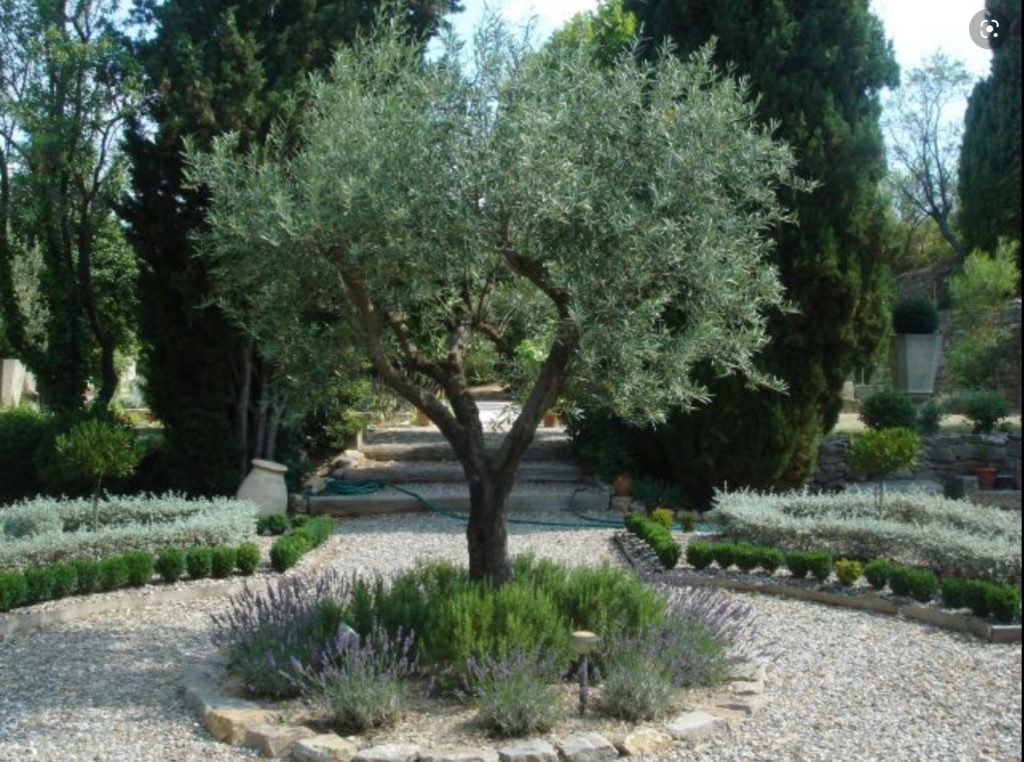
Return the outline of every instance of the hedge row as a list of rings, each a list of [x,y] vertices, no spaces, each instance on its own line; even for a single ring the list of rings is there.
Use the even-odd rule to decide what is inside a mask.
[[[820,582],[825,582],[834,570],[840,583],[848,587],[863,576],[874,589],[881,591],[888,586],[894,595],[912,598],[923,603],[931,601],[941,592],[943,604],[950,609],[968,608],[979,617],[991,616],[1001,622],[1012,622],[1019,619],[1021,608],[1021,591],[1019,586],[1001,585],[982,580],[951,577],[941,580],[929,569],[899,564],[885,559],[875,559],[864,565],[855,560],[843,559],[833,562],[830,551],[820,549],[791,551],[787,553],[775,548],[726,542],[716,543],[695,539],[689,543],[686,552],[687,563],[698,569],[705,569],[714,561],[723,571],[734,565],[743,571],[761,568],[772,574],[784,563],[794,578],[805,578],[809,574]]]
[[[206,577],[225,578],[237,571],[246,577],[254,573],[260,561],[259,549],[251,542],[237,546],[192,547],[188,549],[166,548],[155,557],[146,551],[134,551],[97,560],[81,559],[62,564],[51,564],[29,568],[21,572],[0,572],[0,613],[18,607],[71,596],[110,591],[128,587],[140,587],[151,582],[155,572],[165,583],[173,583],[179,580],[187,569],[190,578],[197,579]]]
[[[625,525],[628,530],[646,542],[653,550],[662,566],[667,569],[675,568],[682,553],[681,547],[673,538],[669,530],[664,525],[639,514],[627,514],[624,519]]]
[[[334,523],[330,517],[322,516],[312,518],[305,516],[297,516],[293,522],[292,528],[276,540],[272,546],[270,555],[272,568],[278,572],[283,572],[295,565],[305,553],[321,544],[333,533]]]

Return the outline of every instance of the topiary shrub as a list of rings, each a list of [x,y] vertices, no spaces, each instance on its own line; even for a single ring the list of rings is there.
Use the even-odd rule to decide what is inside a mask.
[[[898,565],[891,567],[889,578],[889,586],[895,595],[911,597],[920,602],[927,602],[933,599],[939,587],[938,580],[934,573],[929,570]]]
[[[54,572],[54,581],[53,598],[61,598],[75,594],[78,590],[78,576],[76,568],[73,564],[62,564],[53,566]]]
[[[185,571],[186,565],[186,553],[180,549],[174,548],[169,548],[161,551],[156,559],[155,568],[160,577],[165,583],[172,584],[176,582],[181,578]]]
[[[75,569],[77,580],[77,593],[83,595],[95,592],[100,589],[100,580],[101,574],[99,562],[91,559],[79,559],[70,563]]]
[[[186,554],[186,567],[189,577],[194,580],[209,577],[212,571],[212,550],[208,547],[193,547],[188,550]]]
[[[833,564],[832,554],[826,550],[810,550],[807,555],[808,571],[819,583],[823,583],[831,576]]]
[[[835,573],[841,585],[848,587],[853,585],[862,575],[863,571],[863,567],[861,563],[855,560],[839,560],[835,562]]]
[[[785,562],[785,555],[780,549],[764,546],[758,547],[758,566],[770,574],[774,574]]]
[[[288,517],[283,513],[275,513],[268,516],[260,517],[257,522],[257,534],[269,533],[273,535],[283,535],[288,529]]]
[[[989,585],[984,594],[986,611],[1000,623],[1011,623],[1020,618],[1021,610],[1021,590],[1006,586]]]
[[[27,583],[24,574],[15,572],[0,573],[0,612],[6,612],[21,605],[26,601],[28,594]]]
[[[649,518],[653,521],[661,525],[667,529],[671,529],[674,523],[674,516],[671,510],[664,508],[657,508],[649,513]]]
[[[939,316],[936,306],[931,300],[924,297],[908,297],[896,303],[892,311],[892,325],[894,333],[901,334],[933,334],[937,331],[939,324]]]
[[[917,424],[917,412],[912,402],[905,394],[892,390],[882,390],[862,401],[859,417],[871,430],[880,430],[894,428],[914,429]]]
[[[123,556],[112,556],[99,561],[99,589],[103,591],[113,591],[124,587],[128,584],[130,572],[128,564]]]
[[[929,399],[918,408],[916,429],[922,435],[928,436],[933,435],[939,432],[944,409],[943,405],[935,400]]]
[[[222,545],[213,548],[211,552],[211,576],[216,579],[223,579],[231,576],[235,568],[237,560],[237,555],[234,547],[226,545]]]
[[[1011,411],[1010,405],[1001,394],[995,391],[986,390],[972,392],[960,398],[957,405],[961,413],[971,421],[974,433],[992,433],[999,421],[1009,415]]]
[[[149,583],[152,579],[154,571],[154,560],[151,554],[145,551],[134,551],[124,554],[123,557],[128,569],[128,576],[127,585],[134,587],[140,587]]]
[[[41,566],[27,569],[23,572],[27,587],[26,602],[29,605],[50,600],[53,596],[53,592],[56,582],[53,566]]]
[[[736,545],[734,549],[734,561],[736,566],[742,571],[748,573],[758,566],[760,559],[760,549],[756,547],[748,545]]]
[[[889,428],[880,430],[873,430],[852,436],[848,453],[848,463],[855,469],[880,478],[875,490],[875,503],[880,509],[884,503],[884,478],[894,471],[911,466],[916,460],[920,445],[920,438],[916,432],[906,428]]]
[[[968,581],[961,578],[949,577],[943,579],[940,587],[942,604],[947,608],[954,609],[959,609],[968,607]]]
[[[710,566],[713,560],[713,547],[711,543],[703,540],[693,540],[688,543],[686,550],[686,559],[689,564],[698,570],[702,570]]]
[[[236,555],[236,567],[239,573],[244,576],[250,576],[254,574],[258,567],[261,559],[259,548],[253,543],[244,543],[237,548]]]
[[[734,564],[736,559],[736,545],[729,543],[718,543],[713,545],[712,550],[713,557],[715,561],[721,569],[726,570]]]
[[[785,563],[788,570],[793,577],[797,579],[803,579],[807,577],[811,567],[811,557],[808,551],[796,550],[798,551],[791,551],[785,554]]]
[[[695,531],[698,519],[695,513],[688,511],[681,511],[676,516],[676,520],[680,528],[684,532],[689,533]]]
[[[294,566],[310,547],[309,543],[304,537],[293,534],[280,537],[275,541],[271,548],[270,554],[271,566],[274,571],[281,573]]]

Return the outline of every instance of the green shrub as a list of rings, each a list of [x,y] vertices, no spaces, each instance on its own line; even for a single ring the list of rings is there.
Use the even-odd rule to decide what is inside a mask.
[[[293,567],[310,548],[308,540],[299,535],[293,533],[279,537],[271,547],[270,555],[271,565],[274,571],[281,573]]]
[[[986,390],[972,392],[961,397],[956,404],[958,408],[972,423],[974,433],[992,433],[999,421],[1009,415],[1011,411],[1011,406],[999,392]]]
[[[722,570],[726,570],[734,564],[736,559],[736,546],[731,543],[726,543],[717,543],[712,546],[712,554],[715,561]]]
[[[536,666],[537,658],[516,652],[502,659],[486,662],[478,681],[478,715],[483,724],[495,735],[507,737],[543,733],[551,729],[561,716],[558,697],[550,684],[552,675],[546,674]]]
[[[95,592],[100,589],[101,570],[99,562],[91,559],[79,559],[70,563],[75,569],[77,580],[77,594],[83,595]]]
[[[974,615],[980,617],[988,616],[987,593],[991,583],[981,580],[969,580],[965,582],[964,591],[964,604],[969,607]]]
[[[141,587],[151,582],[154,572],[154,560],[151,554],[145,551],[134,551],[124,554],[123,557],[128,568],[128,585],[134,587]]]
[[[237,560],[237,554],[234,547],[226,545],[222,545],[213,548],[211,552],[211,576],[216,579],[223,579],[231,576],[235,568]]]
[[[54,566],[54,581],[53,598],[61,598],[75,594],[78,590],[78,576],[76,567],[72,564],[61,564]]]
[[[648,543],[664,568],[669,569],[674,568],[680,558],[682,551],[681,547],[673,538],[670,531],[660,524],[638,514],[627,514],[624,518],[624,523],[629,530]]]
[[[106,592],[116,590],[124,587],[128,584],[130,576],[129,565],[123,556],[113,556],[100,560],[99,565],[99,589]]]
[[[1020,590],[1007,586],[990,585],[985,592],[985,603],[987,612],[1001,623],[1011,623],[1020,618],[1021,608],[1021,595]]]
[[[861,576],[863,572],[863,567],[861,563],[855,560],[837,560],[835,563],[835,573],[841,585],[846,586],[852,586]]]
[[[661,525],[667,529],[671,529],[674,523],[674,516],[671,510],[664,508],[657,508],[649,513],[649,518],[653,521]]]
[[[937,331],[939,323],[939,316],[936,306],[931,300],[924,297],[908,297],[896,303],[892,311],[892,325],[894,333],[901,334],[933,334]]]
[[[263,534],[267,532],[273,535],[283,535],[288,529],[288,519],[285,513],[275,513],[270,515],[260,517],[257,522],[257,534]]]
[[[761,545],[758,549],[758,566],[770,574],[774,574],[777,570],[783,566],[785,562],[785,554],[780,550],[776,548]]]
[[[698,519],[695,513],[688,511],[681,511],[676,516],[677,523],[679,524],[681,531],[689,533],[695,531]]]
[[[831,576],[833,564],[832,555],[828,550],[815,550],[809,551],[809,573],[820,583],[824,583]]]
[[[761,556],[760,549],[754,546],[740,544],[735,546],[734,551],[735,564],[742,572],[749,572],[758,566]]]
[[[42,414],[29,408],[16,408],[0,411],[0,505],[34,495],[41,491],[43,486],[33,464],[33,455],[47,429],[47,418]]]
[[[633,483],[633,496],[648,509],[667,508],[676,507],[682,505],[682,494],[680,489],[675,485],[668,482],[653,478],[641,476],[635,479]]]
[[[50,600],[53,596],[54,588],[56,584],[54,566],[42,566],[25,569],[24,576],[27,587],[26,603],[29,605]]]
[[[873,559],[864,566],[863,574],[872,588],[881,591],[888,585],[890,575],[893,564],[885,559]]]
[[[944,409],[940,403],[930,398],[918,408],[916,429],[921,434],[926,436],[933,435],[939,432]]]
[[[968,607],[968,581],[962,578],[948,577],[942,580],[940,588],[941,592],[941,597],[944,607],[952,609],[959,609]]]
[[[28,588],[24,574],[15,572],[0,573],[0,612],[5,612],[22,605],[28,598]]]
[[[917,433],[907,428],[888,428],[851,435],[848,462],[855,469],[869,474],[883,477],[897,470],[911,466],[915,462],[920,446],[920,439]]]
[[[933,599],[939,587],[938,580],[934,573],[929,570],[897,565],[891,568],[889,576],[889,585],[895,595],[911,597],[920,602],[927,602]]]
[[[866,426],[873,430],[880,430],[894,428],[915,429],[917,421],[917,413],[911,400],[905,395],[899,392],[891,390],[877,392],[862,402],[859,416]]]
[[[703,540],[691,540],[688,544],[686,550],[686,559],[689,564],[698,570],[702,570],[710,566],[713,560],[713,547],[711,543]]]
[[[244,576],[250,576],[254,574],[258,567],[261,559],[259,548],[253,543],[244,543],[238,547],[236,553],[236,567],[239,573]]]
[[[168,548],[161,551],[156,559],[155,568],[160,577],[165,583],[172,584],[176,582],[181,578],[185,571],[186,565],[186,555],[183,550],[176,548]]]
[[[811,568],[811,560],[810,551],[797,550],[785,553],[785,562],[788,570],[793,577],[797,579],[802,579],[806,578]]]
[[[615,718],[633,722],[654,720],[664,715],[671,707],[673,688],[664,664],[636,653],[627,652],[610,664],[604,676],[600,707],[602,713]]]
[[[206,578],[210,576],[212,572],[213,556],[211,547],[190,547],[186,553],[186,567],[189,577],[194,580]]]

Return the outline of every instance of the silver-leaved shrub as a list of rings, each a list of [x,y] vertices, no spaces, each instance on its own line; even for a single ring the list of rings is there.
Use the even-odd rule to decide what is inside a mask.
[[[34,565],[113,555],[133,550],[157,551],[164,548],[196,545],[238,544],[254,534],[257,506],[251,502],[225,498],[191,499],[169,492],[165,495],[115,496],[99,501],[99,528],[92,531],[92,503],[90,499],[34,498],[0,508],[0,570],[20,569]]]
[[[767,495],[748,490],[716,495],[716,511],[726,525],[729,534],[748,541],[791,549],[823,547],[842,557],[887,558],[904,563],[925,565],[944,575],[978,577],[1017,582],[1021,579],[1021,524],[1019,514],[920,492],[893,493],[880,507],[869,493],[812,494],[806,491]]]

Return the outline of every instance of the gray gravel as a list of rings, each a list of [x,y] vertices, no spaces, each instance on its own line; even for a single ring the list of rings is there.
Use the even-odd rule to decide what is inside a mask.
[[[681,748],[657,760],[750,760],[806,762],[844,760],[999,760],[1021,760],[1021,645],[988,645],[977,640],[886,617],[773,598],[745,596],[759,616],[759,637],[773,642],[778,655],[770,668],[770,705],[729,737],[693,749]],[[207,761],[253,759],[251,753],[214,743],[182,700],[180,686],[183,664],[209,653],[209,613],[220,605],[216,600],[186,605],[161,605],[140,611],[106,614],[0,643],[0,760]],[[339,535],[301,564],[298,572],[333,565],[348,570],[390,569],[407,566],[418,557],[445,558],[465,564],[466,552],[462,525],[444,518],[408,515],[344,521]],[[511,551],[583,563],[614,561],[609,529],[561,530],[511,525]]]

